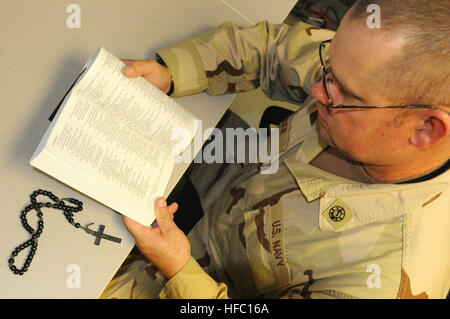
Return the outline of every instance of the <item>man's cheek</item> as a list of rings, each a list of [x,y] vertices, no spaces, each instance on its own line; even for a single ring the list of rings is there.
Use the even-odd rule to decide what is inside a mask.
[[[352,157],[364,151],[367,145],[365,138],[359,129],[350,125],[341,123],[333,122],[333,125],[330,125],[329,129],[330,131],[330,137],[334,145],[343,153],[347,155]]]
[[[335,144],[332,138],[328,128],[326,124],[321,121],[320,120],[319,131],[321,139],[325,142],[330,146],[335,147]]]
[[[354,133],[340,138],[339,141],[336,141],[337,147],[342,150],[343,153],[354,160],[358,161],[362,161],[366,160],[373,155],[377,153],[377,145],[376,141],[370,139],[367,135],[363,134],[358,134]]]

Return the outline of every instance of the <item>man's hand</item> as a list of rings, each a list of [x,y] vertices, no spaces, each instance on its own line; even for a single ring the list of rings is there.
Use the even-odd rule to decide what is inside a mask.
[[[140,60],[120,59],[127,65],[123,71],[124,75],[130,78],[134,78],[140,76],[144,77],[148,81],[165,93],[169,92],[171,84],[171,73],[168,68],[160,64],[152,59],[144,60]]]
[[[164,198],[160,198],[156,201],[155,210],[157,227],[145,226],[125,216],[122,217],[124,223],[129,232],[135,237],[137,246],[142,253],[146,257],[169,279],[182,269],[187,263],[191,255],[190,244],[188,239],[184,233],[179,229],[173,220],[173,215],[178,208],[177,204],[173,203],[168,207]]]

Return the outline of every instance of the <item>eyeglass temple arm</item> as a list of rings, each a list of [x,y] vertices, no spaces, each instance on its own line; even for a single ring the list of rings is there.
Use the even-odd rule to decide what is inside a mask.
[[[334,105],[329,107],[334,108],[340,108],[344,109],[357,108],[385,108],[389,109],[394,108],[413,108],[415,109],[420,108],[433,109],[437,109],[442,110],[450,114],[450,112],[447,111],[439,107],[431,105],[416,105],[396,106],[364,106],[346,105]]]

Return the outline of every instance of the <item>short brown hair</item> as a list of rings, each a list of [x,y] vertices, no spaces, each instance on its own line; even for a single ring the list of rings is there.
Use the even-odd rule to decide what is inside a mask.
[[[450,0],[358,0],[348,13],[350,21],[366,19],[371,14],[367,12],[368,5],[377,4],[381,9],[381,27],[378,31],[392,37],[404,38],[407,42],[399,54],[395,55],[387,64],[369,76],[372,83],[391,100],[397,104],[422,104],[450,106],[449,86],[450,72]]]

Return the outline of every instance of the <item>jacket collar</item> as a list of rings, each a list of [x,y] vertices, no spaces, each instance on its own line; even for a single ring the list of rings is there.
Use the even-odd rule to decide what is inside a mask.
[[[327,147],[319,138],[318,120],[316,121],[300,147],[294,157],[287,158],[283,161],[295,179],[301,191],[309,202],[320,198],[319,213],[319,228],[326,231],[341,231],[361,226],[370,223],[382,221],[397,217],[427,206],[430,201],[436,200],[450,185],[450,170],[430,180],[418,183],[410,184],[366,184],[346,179],[307,164]],[[342,215],[347,216],[341,219]]]

